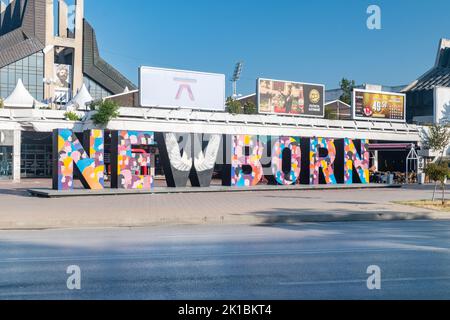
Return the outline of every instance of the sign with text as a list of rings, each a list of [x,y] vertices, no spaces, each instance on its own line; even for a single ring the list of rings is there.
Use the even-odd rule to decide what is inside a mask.
[[[139,79],[140,85],[140,106],[145,107],[179,108],[205,110],[214,111],[225,111],[225,75],[221,74],[206,73],[190,71],[166,69],[147,67],[141,67]]]
[[[406,96],[402,94],[387,92],[355,89],[353,93],[353,101],[354,119],[357,120],[383,121],[392,122],[406,122]]]
[[[322,85],[302,83],[263,79],[258,79],[257,88],[258,103],[259,113],[297,116],[324,117],[324,105],[325,87]]]

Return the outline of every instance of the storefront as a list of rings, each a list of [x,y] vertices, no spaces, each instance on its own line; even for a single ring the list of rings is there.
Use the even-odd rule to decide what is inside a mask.
[[[13,153],[14,135],[13,131],[7,130],[2,130],[0,133],[0,180],[11,180],[13,177]]]

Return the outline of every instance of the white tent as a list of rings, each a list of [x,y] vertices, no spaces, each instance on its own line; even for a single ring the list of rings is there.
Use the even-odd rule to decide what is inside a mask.
[[[72,99],[72,100],[68,102],[65,106],[65,109],[69,111],[80,110],[86,110],[87,108],[87,104],[88,104],[94,100],[87,89],[84,83],[82,87],[79,91]]]
[[[19,79],[15,89],[13,91],[4,101],[4,106],[8,108],[37,108],[46,106],[35,99],[33,97],[25,87],[21,79]]]

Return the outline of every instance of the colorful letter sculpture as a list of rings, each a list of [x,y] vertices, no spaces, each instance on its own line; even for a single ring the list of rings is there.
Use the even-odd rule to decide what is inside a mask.
[[[210,187],[218,155],[222,140],[222,136],[217,134],[211,135],[205,139],[205,136],[198,134],[192,134],[193,147],[194,169],[191,172],[190,179],[192,187]],[[203,147],[204,140],[209,141],[204,151]]]
[[[336,156],[336,148],[334,143],[334,139],[316,138],[312,138],[310,146],[310,184],[315,185],[320,184],[320,169],[322,170],[325,180],[326,184],[337,184],[337,182],[334,173],[334,163]],[[327,155],[325,156],[320,155],[321,151],[327,151]]]
[[[209,187],[210,185],[222,139],[221,135],[211,135],[204,152],[203,147],[204,138],[202,134],[185,134],[163,133],[158,133],[156,137],[158,144],[168,187],[186,187],[189,179],[193,187]]]
[[[151,165],[151,156],[146,152],[140,152],[142,153],[133,152],[133,146],[149,146],[155,144],[153,132],[123,131],[114,131],[112,134],[112,148],[117,147],[117,152],[111,152],[111,159],[112,175],[111,184],[113,188],[126,189],[143,189],[148,190],[153,187],[154,173],[154,169]],[[149,174],[145,175],[141,174],[141,168],[146,167],[149,169]]]
[[[81,143],[72,130],[64,129],[56,129],[53,133],[53,150],[54,154],[53,183],[53,188],[57,190],[73,190],[74,186],[73,180],[74,168],[78,169],[83,186],[87,189],[100,190],[104,188],[104,135],[103,130],[91,130],[85,134],[85,140],[89,141],[89,155],[84,149]]]
[[[272,144],[272,169],[273,177],[278,184],[283,185],[291,185],[296,184],[298,179],[300,178],[301,168],[301,152],[300,139],[291,137],[273,137]],[[290,158],[290,169],[288,173],[283,170],[283,162],[287,161],[284,159],[286,150],[289,150],[291,155]]]
[[[152,189],[154,182],[154,167],[149,146],[157,147],[168,187],[186,187],[189,179],[192,187],[210,187],[215,167],[223,167],[222,185],[234,187],[252,187],[258,185],[265,175],[270,184],[279,185],[292,185],[300,183],[315,185],[321,184],[354,183],[369,184],[370,153],[368,140],[334,139],[322,138],[302,139],[298,137],[278,136],[199,134],[157,133],[156,132],[126,131],[111,131],[110,161],[111,167],[111,187],[123,189]],[[105,138],[103,130],[92,130],[84,132],[83,139],[87,152],[72,130],[58,129],[53,132],[54,165],[53,172],[53,189],[58,190],[72,190],[74,186],[74,172],[79,177],[85,189],[104,190],[105,159]],[[310,157],[302,157],[309,145]]]
[[[159,133],[156,133],[156,140],[159,147],[161,160],[166,178],[167,185],[171,188],[186,187],[193,164],[192,155],[192,139],[191,134],[160,133]]]
[[[244,135],[237,135],[232,136],[231,163],[231,186],[236,187],[246,187],[255,186],[262,180],[263,174],[263,167],[260,160],[263,158],[264,146],[258,136]]]
[[[354,184],[353,169],[355,169],[362,184],[369,184],[369,167],[370,163],[369,142],[368,140],[361,140],[361,151],[360,155],[357,151],[353,140],[349,139],[344,139],[344,152],[345,156],[344,171],[344,180],[345,184]]]

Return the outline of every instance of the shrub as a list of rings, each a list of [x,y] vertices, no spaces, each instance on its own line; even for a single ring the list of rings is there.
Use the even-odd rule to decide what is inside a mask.
[[[243,110],[241,103],[239,101],[232,99],[234,98],[229,97],[227,100],[226,105],[226,111],[232,114],[240,114],[244,111]]]
[[[92,108],[97,111],[92,117],[94,124],[102,126],[106,126],[112,119],[116,118],[120,115],[119,110],[119,106],[116,102],[109,100],[104,100],[106,101],[102,101],[94,103],[91,108]]]
[[[257,108],[254,102],[250,101],[247,101],[244,105],[244,114],[250,115],[257,114]]]
[[[73,121],[81,121],[82,119],[79,115],[74,112],[70,111],[68,113],[67,111],[64,115],[66,119],[66,120]]]
[[[2,98],[0,98],[0,109],[4,108],[4,103]]]

